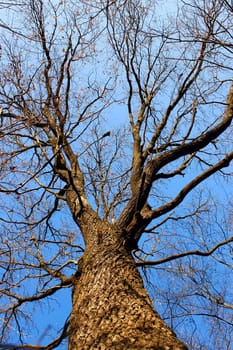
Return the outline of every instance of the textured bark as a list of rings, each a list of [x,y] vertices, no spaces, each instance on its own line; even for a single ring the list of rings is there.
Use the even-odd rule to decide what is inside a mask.
[[[165,324],[154,310],[151,302],[143,285],[141,277],[130,254],[125,248],[119,232],[112,226],[94,219],[89,222],[89,230],[87,225],[83,225],[82,230],[88,230],[88,234],[84,232],[84,236],[92,237],[91,244],[87,244],[85,253],[80,264],[80,268],[74,285],[73,296],[73,309],[70,324],[69,350],[88,349],[157,349],[164,350],[175,349],[184,350],[188,348],[178,340],[175,335]]]

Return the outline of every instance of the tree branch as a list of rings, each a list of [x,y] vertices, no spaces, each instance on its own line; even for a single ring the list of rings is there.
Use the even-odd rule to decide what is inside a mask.
[[[226,245],[233,242],[233,236],[228,239],[218,243],[212,248],[208,251],[207,252],[203,252],[198,250],[194,250],[181,253],[170,256],[159,260],[151,261],[141,261],[136,263],[137,266],[155,266],[159,265],[178,259],[189,256],[197,255],[198,256],[203,256],[203,257],[212,255],[216,250],[222,246]]]

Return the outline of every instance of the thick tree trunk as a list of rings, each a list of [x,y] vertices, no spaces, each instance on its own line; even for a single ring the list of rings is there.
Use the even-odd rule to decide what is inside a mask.
[[[87,230],[84,236],[86,243],[86,251],[80,263],[80,269],[75,282],[73,292],[73,307],[70,324],[69,350],[102,349],[135,349],[184,350],[188,348],[180,342],[175,335],[165,324],[154,310],[151,302],[143,285],[141,277],[130,254],[125,248],[119,234],[107,223],[89,221],[87,217],[82,229]]]

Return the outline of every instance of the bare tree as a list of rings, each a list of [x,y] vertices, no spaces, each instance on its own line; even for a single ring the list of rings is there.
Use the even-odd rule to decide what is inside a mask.
[[[228,310],[232,310],[232,296],[224,286],[216,286],[215,268],[233,269],[229,261],[232,253],[230,219],[208,192],[209,180],[214,174],[229,178],[231,174],[233,101],[232,68],[233,44],[233,19],[231,3],[221,0],[198,0],[180,3],[173,18],[168,18],[159,8],[164,3],[147,0],[83,1],[29,0],[3,11],[1,26],[0,120],[1,238],[1,343],[17,339],[26,348],[53,349],[68,337],[69,349],[171,349],[204,348],[207,344],[185,321],[196,323],[197,317],[213,320],[216,338],[212,336],[211,344],[220,349],[223,341],[229,344],[232,339],[227,334],[233,322]],[[59,335],[48,345],[28,345],[28,323],[37,323],[33,316],[33,306],[54,298],[61,290],[72,289],[72,310]],[[142,274],[147,266],[156,271],[155,290],[145,288],[138,268],[142,268]],[[148,291],[155,300],[154,307],[162,313],[166,323],[154,309]],[[149,280],[146,269],[145,283]],[[179,341],[174,331],[179,332]]]

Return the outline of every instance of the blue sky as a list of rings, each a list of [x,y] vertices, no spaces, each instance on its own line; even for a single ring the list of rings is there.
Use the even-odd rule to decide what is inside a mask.
[[[55,294],[55,300],[50,303],[49,305],[45,302],[44,306],[36,311],[33,310],[33,318],[35,323],[39,328],[38,332],[33,326],[29,331],[28,342],[33,343],[38,343],[42,345],[45,345],[52,341],[51,334],[54,329],[58,330],[61,329],[64,322],[69,314],[71,307],[71,290],[63,290],[57,294],[57,300]],[[111,130],[115,128],[115,126],[119,125],[119,115],[121,122],[123,125],[126,115],[126,108],[121,106],[113,110],[113,116],[106,116],[107,118],[106,128]],[[224,187],[225,194],[229,194],[229,185],[220,181],[218,186],[216,186],[216,181],[212,179],[202,185],[204,190],[206,190],[208,186],[210,191],[214,192],[224,203],[225,198],[222,191]],[[178,186],[181,187],[181,181],[177,180],[173,186],[168,181],[167,188],[168,193],[175,195],[178,190]],[[169,14],[173,14],[176,3],[176,1],[168,1],[166,4]],[[65,344],[58,347],[59,350],[63,350],[67,349],[67,345]],[[152,277],[152,281],[155,281],[155,287],[157,282],[155,278],[159,275],[157,274]],[[156,294],[151,290],[151,295],[156,298]],[[15,339],[11,337],[9,340],[14,344]],[[55,219],[59,221],[59,212]],[[188,177],[192,177],[193,173],[189,173]],[[161,6],[161,12],[166,11]],[[194,172],[198,169],[191,169]]]

